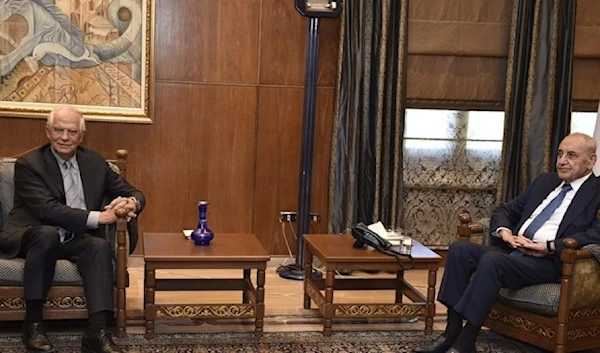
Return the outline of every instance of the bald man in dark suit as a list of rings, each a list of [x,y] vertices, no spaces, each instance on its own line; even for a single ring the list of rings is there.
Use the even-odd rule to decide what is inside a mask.
[[[562,239],[568,237],[576,239],[580,246],[600,242],[600,222],[595,218],[600,205],[600,189],[599,180],[592,172],[596,159],[596,143],[590,136],[576,133],[564,138],[560,145],[556,164],[557,172],[543,174],[536,178],[527,190],[513,200],[498,207],[493,211],[490,228],[495,237],[493,247],[462,241],[450,245],[438,300],[448,308],[447,326],[444,333],[431,343],[415,349],[415,353],[475,353],[476,336],[489,314],[501,287],[515,289],[536,284],[556,282],[560,279],[561,269],[560,253],[563,248]]]

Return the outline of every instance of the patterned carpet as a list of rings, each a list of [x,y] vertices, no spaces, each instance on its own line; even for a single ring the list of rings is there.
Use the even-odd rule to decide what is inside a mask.
[[[154,340],[146,340],[142,334],[129,334],[127,338],[116,340],[127,352],[144,353],[195,353],[212,352],[216,353],[251,352],[287,352],[302,353],[306,352],[365,353],[410,353],[414,347],[422,344],[427,340],[422,331],[364,331],[360,332],[334,332],[333,337],[323,337],[320,332],[287,332],[265,333],[263,339],[257,340],[252,333],[197,333],[175,334],[158,334]],[[477,344],[477,353],[523,353],[540,352],[531,347],[515,342],[498,335],[488,332],[481,332]],[[50,337],[59,353],[79,353],[81,339],[79,335],[71,335],[51,334]],[[0,338],[0,353],[26,353],[19,336],[5,336]],[[436,337],[439,333],[435,333],[432,338]]]

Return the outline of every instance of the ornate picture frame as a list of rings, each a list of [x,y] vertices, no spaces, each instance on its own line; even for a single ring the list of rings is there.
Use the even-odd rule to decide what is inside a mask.
[[[152,123],[154,107],[154,38],[155,0],[0,0],[0,116],[45,118],[51,109],[58,104],[67,104],[75,106],[83,113],[87,120],[135,123]]]

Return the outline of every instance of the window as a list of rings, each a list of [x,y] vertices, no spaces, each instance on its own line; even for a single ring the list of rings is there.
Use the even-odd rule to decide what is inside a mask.
[[[444,248],[455,239],[457,216],[463,209],[469,210],[474,219],[489,217],[489,213],[495,206],[504,127],[504,111],[469,111],[445,110],[407,109],[405,119],[403,177],[404,195],[404,223],[410,235],[432,248]],[[593,136],[597,116],[596,112],[572,112],[571,132],[580,132]]]
[[[407,109],[405,119],[403,176],[404,196],[404,223],[411,235],[433,248],[446,246],[456,238],[457,212],[467,208],[475,218],[489,217],[489,213],[494,204],[504,129],[504,112],[490,111],[472,111]]]
[[[447,110],[407,109],[405,121],[405,148],[434,148],[440,146],[440,142],[460,139],[460,129],[461,117],[467,117],[463,123],[466,127],[466,137],[468,149],[500,149],[503,138],[504,112],[500,111],[470,111],[466,112]],[[598,112],[572,112],[570,131],[583,133],[593,136]]]
[[[405,149],[416,149],[435,150],[439,148],[444,148],[447,142],[454,140],[457,134],[456,128],[458,123],[459,112],[455,111],[445,110],[407,109],[405,116],[405,127],[404,138]]]
[[[435,150],[441,148],[445,148],[450,141],[465,140],[467,150],[501,150],[503,136],[504,112],[494,111],[465,111],[416,109],[406,109],[404,143],[405,149],[416,149]]]
[[[466,146],[467,150],[494,150],[501,151],[504,129],[504,112],[494,111],[468,111],[467,141]]]

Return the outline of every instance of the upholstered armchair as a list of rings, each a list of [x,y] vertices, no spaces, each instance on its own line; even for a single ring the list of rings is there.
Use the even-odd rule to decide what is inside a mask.
[[[67,260],[58,260],[56,266],[54,282],[44,307],[44,319],[48,320],[65,319],[82,319],[87,317],[86,301],[83,289],[82,280],[75,264]],[[115,257],[114,263],[115,271],[115,290],[116,336],[125,337],[126,317],[126,288],[129,282],[127,270],[128,244],[126,210],[117,210],[118,219],[115,225],[105,227],[102,232],[114,247]],[[25,307],[23,281],[24,259],[0,259],[0,321],[10,321],[23,320],[25,315]],[[12,157],[6,158],[0,157],[0,230],[13,204],[14,190],[14,169],[16,158]],[[118,150],[116,154],[117,160],[107,160],[112,169],[124,176],[127,168],[127,160],[128,154],[126,150]]]
[[[578,245],[574,239],[567,238],[562,241],[566,248],[561,252],[562,268],[562,277],[559,283],[551,283],[530,286],[517,290],[502,289],[494,306],[484,325],[494,331],[556,353],[565,353],[600,347],[600,244],[587,245],[577,251]],[[466,212],[459,215],[458,235],[460,239],[489,245],[491,237],[489,226],[490,218],[471,223],[471,215]]]

